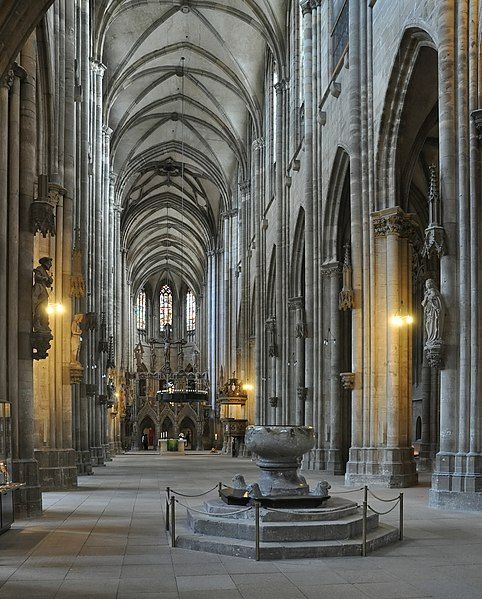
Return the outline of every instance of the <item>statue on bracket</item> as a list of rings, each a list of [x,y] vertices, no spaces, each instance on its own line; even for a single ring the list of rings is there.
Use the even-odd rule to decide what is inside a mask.
[[[32,291],[32,344],[33,358],[38,360],[47,358],[50,343],[53,338],[49,323],[48,308],[49,294],[48,289],[52,287],[53,283],[53,278],[50,272],[52,265],[52,258],[48,257],[42,257],[39,261],[39,266],[34,269],[33,274],[34,281]]]
[[[70,378],[71,384],[74,384],[82,382],[84,369],[80,361],[80,352],[82,340],[82,335],[83,329],[82,325],[84,317],[84,314],[75,314],[72,321],[71,328],[71,350],[70,373]]]
[[[425,343],[425,352],[428,362],[432,367],[441,369],[443,362],[443,350],[444,346],[443,335],[444,318],[445,314],[443,298],[433,279],[427,279],[425,286],[426,288],[422,304],[424,311],[424,322],[426,338]]]

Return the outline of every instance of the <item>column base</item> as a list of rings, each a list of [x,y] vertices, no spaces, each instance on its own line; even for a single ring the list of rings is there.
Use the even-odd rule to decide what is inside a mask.
[[[104,449],[105,461],[112,461],[112,454],[110,448],[110,444],[104,444],[103,447]]]
[[[432,472],[434,468],[435,459],[436,451],[431,444],[427,443],[421,443],[420,446],[419,456],[417,462],[417,472]]]
[[[439,452],[436,457],[435,471],[432,476],[432,486],[429,505],[443,508],[446,503],[448,509],[458,509],[450,506],[458,503],[463,510],[481,509],[473,506],[482,505],[482,495],[482,455],[474,453],[446,453]]]
[[[482,511],[482,492],[468,492],[446,491],[434,489],[429,489],[429,507],[435,508],[443,510],[462,511],[467,512],[471,511],[480,512]]]
[[[337,449],[328,449],[328,459],[326,465],[326,472],[333,475],[341,475],[345,474],[345,464],[343,463],[341,450]]]
[[[303,458],[301,466],[302,470],[317,471],[324,471],[326,467],[326,450],[321,448],[317,448],[308,452]]]
[[[88,449],[84,451],[77,451],[77,463],[76,463],[78,475],[92,475],[93,473],[91,457],[91,453]]]
[[[42,491],[56,491],[73,489],[77,487],[77,477],[76,454],[75,449],[35,449],[34,456],[39,465],[39,480]]]
[[[391,488],[397,488],[408,487],[417,485],[418,479],[412,448],[382,448],[351,448],[349,461],[346,467],[345,484],[350,485],[371,484]]]
[[[38,462],[34,459],[29,460],[12,460],[12,479],[16,482],[23,482],[27,485],[15,491],[14,496],[14,505],[16,518],[21,519],[41,515],[42,511],[42,498],[41,489],[39,481],[39,471]]]
[[[91,458],[91,462],[93,467],[100,466],[105,466],[105,454],[103,445],[98,447],[91,447],[90,450]]]

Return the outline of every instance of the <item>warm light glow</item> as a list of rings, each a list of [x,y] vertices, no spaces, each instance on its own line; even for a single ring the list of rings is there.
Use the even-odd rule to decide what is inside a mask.
[[[252,384],[244,384],[242,388],[243,388],[244,391],[251,391],[255,388],[254,387]]]
[[[60,314],[64,313],[65,309],[61,303],[56,303],[52,304],[48,304],[46,310],[47,314],[51,315],[56,314]]]
[[[397,314],[397,315],[392,316],[390,320],[391,324],[395,327],[401,327],[405,325],[409,325],[413,324],[414,320],[413,316],[409,315],[402,316]]]

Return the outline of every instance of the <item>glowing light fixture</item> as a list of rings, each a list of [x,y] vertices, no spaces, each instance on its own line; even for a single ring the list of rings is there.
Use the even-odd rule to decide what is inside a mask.
[[[251,384],[247,383],[242,386],[242,389],[245,391],[252,391],[254,390],[254,386]]]
[[[399,328],[404,326],[413,324],[414,320],[413,316],[409,315],[403,315],[397,314],[393,316],[392,316],[390,320],[391,325]]]
[[[60,303],[55,303],[53,304],[48,304],[47,308],[46,309],[47,314],[51,315],[56,314],[63,314],[65,310],[62,304]]]

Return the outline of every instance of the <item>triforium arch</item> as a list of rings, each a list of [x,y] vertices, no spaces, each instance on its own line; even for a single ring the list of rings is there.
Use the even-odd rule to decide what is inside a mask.
[[[305,210],[301,206],[299,210],[293,234],[292,250],[290,260],[290,276],[288,305],[289,311],[289,335],[288,339],[289,385],[291,400],[285,407],[285,417],[291,421],[304,425],[305,413],[305,405],[307,390],[305,383],[305,349],[306,327],[305,298],[306,289],[305,272],[306,257],[305,252]]]

